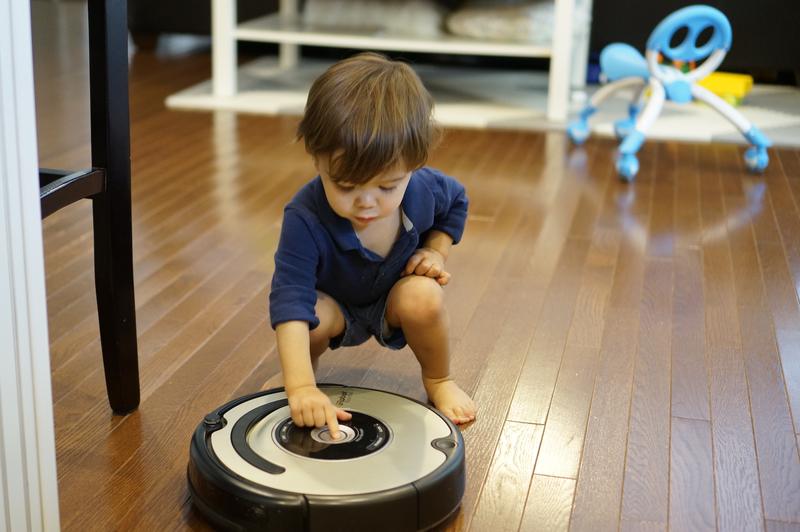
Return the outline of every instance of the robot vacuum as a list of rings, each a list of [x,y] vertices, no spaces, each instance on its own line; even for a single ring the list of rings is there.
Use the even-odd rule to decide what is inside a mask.
[[[455,425],[432,407],[392,393],[364,388],[325,384],[318,387],[338,406],[352,413],[352,419],[340,423],[340,437],[334,441],[327,428],[300,428],[292,422],[285,392],[281,389],[272,389],[232,401],[209,414],[197,428],[191,441],[187,480],[194,505],[215,527],[228,530],[346,531],[409,531],[429,529],[444,521],[457,510],[464,492],[465,480],[463,439]]]

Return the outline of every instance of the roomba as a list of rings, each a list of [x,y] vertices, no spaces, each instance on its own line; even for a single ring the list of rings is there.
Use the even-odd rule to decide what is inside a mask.
[[[432,407],[396,394],[371,389],[324,384],[318,387],[338,406],[352,413],[352,419],[340,423],[340,437],[334,441],[327,428],[301,428],[292,423],[286,393],[281,389],[269,390],[235,400],[207,415],[197,428],[191,441],[188,480],[193,503],[216,527],[229,530],[346,531],[408,531],[429,529],[447,519],[459,506],[465,488],[464,447],[459,430],[445,417]]]

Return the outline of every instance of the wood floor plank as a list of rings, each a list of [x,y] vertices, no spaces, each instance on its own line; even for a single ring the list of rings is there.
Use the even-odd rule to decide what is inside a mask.
[[[700,212],[700,173],[697,162],[697,148],[696,144],[680,143],[677,154],[678,160],[674,169],[675,189],[674,212],[675,236],[675,245],[680,248],[695,248],[699,246],[702,235]]]
[[[757,454],[764,512],[767,519],[798,521],[797,513],[800,512],[798,460],[794,430],[772,323],[769,312],[765,307],[764,286],[749,217],[741,217],[741,212],[756,213],[765,197],[761,193],[764,187],[759,176],[754,178],[745,171],[733,149],[718,147],[717,152],[721,161],[727,161],[732,169],[721,173],[722,180],[737,180],[743,184],[741,194],[725,196],[732,260],[737,297],[739,322]]]
[[[593,235],[582,275],[574,313],[568,334],[567,345],[573,345],[600,348],[602,341],[602,334],[619,252],[621,235],[619,231],[598,228]]]
[[[771,202],[767,196],[765,199],[759,201],[759,210],[754,213],[751,220],[757,243],[781,244],[781,237],[773,211]],[[759,192],[763,197],[768,195],[763,190],[764,186],[762,182],[759,188]],[[765,175],[762,179],[766,179]]]
[[[701,204],[704,234],[703,246],[706,347],[710,371],[710,400],[717,514],[717,525],[720,530],[763,530],[763,514],[755,446],[737,310],[732,258],[727,239],[728,233],[724,199],[722,192],[721,174],[717,169],[717,158],[713,147],[704,147],[700,152],[708,157],[708,164],[713,170],[706,175],[701,195]]]
[[[609,300],[609,310],[621,308],[638,308],[642,294],[642,280],[644,276],[644,261],[640,259],[644,252],[645,237],[649,220],[651,192],[652,187],[642,187],[633,198],[626,197],[626,206],[623,210],[625,215],[621,221],[622,237],[620,243],[620,251],[615,272],[614,282]]]
[[[518,382],[508,419],[527,422],[544,423],[560,363],[561,353],[566,342],[578,292],[578,284],[590,243],[586,238],[568,238],[564,229],[571,225],[577,206],[575,199],[575,184],[573,179],[562,179],[562,186],[556,188],[549,201],[564,205],[565,209],[558,209],[545,218],[530,263],[533,267],[530,275],[544,274],[544,278],[549,280],[549,272],[556,271],[548,290],[541,317],[536,326],[533,340],[526,356],[526,363]],[[562,289],[566,290],[564,299],[559,297]],[[553,150],[559,146],[555,142]]]
[[[575,480],[555,477],[549,477],[537,474],[533,476],[524,512],[520,531],[530,532],[544,530],[556,532],[568,530],[570,514],[575,486]]]
[[[599,348],[566,345],[545,426],[535,472],[539,475],[576,479],[583,446],[587,420],[599,355]]]
[[[502,294],[504,310],[515,309],[506,315],[495,345],[486,353],[482,364],[484,368],[474,396],[479,408],[478,420],[464,432],[465,440],[472,451],[467,455],[467,489],[459,518],[453,525],[452,530],[468,529],[472,516],[471,509],[475,507],[482,484],[495,451],[497,438],[502,428],[514,391],[512,383],[516,381],[523,363],[544,298],[545,289],[555,271],[555,263],[537,258],[545,258],[549,248],[541,246],[541,238],[548,233],[541,233],[543,206],[538,206],[526,212],[506,250],[506,254],[501,262],[502,267],[492,282],[497,284],[492,290]],[[533,193],[541,186],[549,186],[548,177],[536,184]]]
[[[800,460],[788,400],[785,391],[782,370],[770,319],[763,308],[739,307],[739,318],[750,399],[754,436],[756,445],[765,518],[774,520],[800,522]]]
[[[640,298],[643,290],[645,265],[642,240],[649,224],[652,186],[637,183],[636,189],[624,187],[609,188],[614,194],[607,194],[604,209],[598,223],[603,227],[614,228],[621,232],[620,246],[609,299],[600,355],[599,367],[595,381],[581,462],[578,475],[571,525],[572,530],[614,529],[619,526],[634,366],[638,339]]]
[[[482,491],[469,529],[478,532],[487,530],[500,531],[517,531],[520,527],[520,523],[525,505],[542,436],[543,426],[523,423],[507,422],[503,429]]]
[[[721,530],[763,530],[763,519],[761,493],[743,360],[738,335],[730,332],[736,330],[737,324],[736,312],[729,307],[706,306],[707,347],[711,366],[711,410],[718,525]]]
[[[800,278],[800,241],[797,237],[800,232],[800,211],[792,193],[787,175],[783,171],[779,163],[776,167],[776,174],[774,179],[765,180],[769,196],[773,209],[780,234],[789,271],[794,279]],[[795,298],[800,294],[800,290],[795,286]],[[777,171],[779,167],[781,171]]]
[[[600,349],[608,299],[611,290],[619,247],[619,231],[597,229],[586,259],[576,303],[576,308],[568,333],[566,348],[562,357],[547,419],[540,455],[537,464],[536,474],[576,479],[581,455]]]
[[[506,421],[506,417],[514,392],[513,382],[518,378],[532,335],[531,330],[543,300],[543,293],[535,290],[518,290],[507,300],[518,312],[510,313],[503,325],[496,344],[487,358],[481,380],[476,388],[473,398],[479,406],[478,420],[463,431],[465,443],[469,450],[466,456],[467,466],[467,482],[468,490],[462,502],[463,511],[452,530],[463,530],[469,527],[472,516],[471,510],[475,507],[497,445],[497,439]]]
[[[514,226],[514,219],[523,208],[522,204],[517,202],[509,202],[508,196],[500,192],[501,187],[493,186],[488,179],[479,184],[466,184],[468,194],[471,198],[470,215],[488,221],[485,223],[468,225],[465,231],[468,241],[471,237],[476,246],[476,252],[484,255],[489,260],[483,260],[477,263],[468,265],[472,274],[476,276],[472,290],[466,291],[464,298],[457,306],[450,306],[451,329],[457,334],[464,329],[469,322],[479,299],[484,294],[491,275],[506,243],[504,239],[498,239],[497,243],[485,241],[476,235],[475,228],[486,230],[503,229],[502,235],[509,236],[508,230]],[[472,150],[483,155],[479,160],[472,155],[460,164],[470,164],[470,171],[458,175],[459,179],[477,174],[482,175],[482,164],[484,169],[493,161],[491,147],[487,146],[482,150]],[[458,265],[451,261],[448,265],[453,276],[457,278],[465,278],[465,274],[460,274]],[[506,206],[511,207],[511,211],[497,217],[498,210]],[[495,139],[495,149],[502,145]],[[459,168],[455,167],[453,173],[457,173]]]
[[[768,520],[766,522],[766,528],[767,532],[800,532],[800,523],[792,523]]]
[[[670,351],[673,268],[671,261],[656,259],[647,259],[645,269],[645,287],[640,314],[639,344],[637,352],[631,401],[630,420],[621,515],[623,519],[667,524],[668,509],[670,413]]]
[[[584,447],[577,480],[574,507],[571,518],[570,530],[577,531],[613,530],[618,528],[621,502],[633,372],[637,341],[638,319],[638,309],[615,309],[606,319],[597,375],[594,386],[586,432]]]
[[[796,205],[800,206],[800,157],[797,156],[796,150],[787,148],[783,149],[774,149],[775,156],[777,154],[777,162],[782,166],[783,174],[788,180],[789,186]]]
[[[791,211],[795,203],[786,203],[782,198],[787,194],[785,188],[776,194],[770,193],[763,202],[765,206],[764,212],[758,219],[767,218],[771,228],[775,227],[775,232],[770,231],[765,235],[759,232],[755,223],[756,245],[761,266],[767,304],[772,316],[783,368],[785,382],[790,401],[795,427],[800,426],[800,355],[800,341],[796,332],[800,327],[800,310],[797,297],[797,273],[790,269],[785,241],[791,241],[789,249],[794,249],[794,243],[798,240],[797,235],[791,235],[790,231],[797,229],[792,213],[771,216],[775,202]],[[789,177],[780,169],[771,169],[771,181],[782,182]],[[784,225],[783,229],[788,237],[775,238],[775,233],[780,233],[775,218],[783,220]]]
[[[671,387],[671,415],[687,418],[710,420],[708,389],[708,366],[705,354],[705,331],[703,307],[703,265],[702,252],[695,248],[678,248],[674,258],[674,276],[671,344],[672,348],[671,365],[672,374]]]
[[[712,454],[711,425],[709,421],[683,418],[672,416],[671,427],[669,510],[670,529],[681,530],[700,532],[717,530],[716,523],[714,484],[714,467]]]
[[[784,379],[791,406],[791,411],[793,416],[795,429],[800,428],[800,329],[794,328],[790,329],[776,329],[775,333],[778,345],[781,361]]]
[[[760,266],[751,224],[747,221],[739,219],[743,217],[742,212],[746,212],[753,206],[748,204],[753,200],[742,198],[726,198],[726,209],[730,215],[727,229],[733,264],[736,303],[741,306],[758,307],[764,307],[766,304]]]
[[[674,254],[675,240],[676,242],[675,231],[674,206],[675,186],[672,173],[666,168],[664,172],[653,184],[653,205],[647,237],[647,255],[653,257],[670,257]]]
[[[625,519],[620,524],[619,530],[622,532],[664,532],[668,529],[665,524],[660,522],[640,521]]]
[[[528,352],[525,365],[520,376],[508,417],[509,420],[532,423],[544,424],[550,403],[577,298],[580,277],[589,247],[589,242],[585,239],[567,239],[557,270],[549,289],[544,305],[544,310],[536,327],[536,332]]]
[[[580,187],[580,197],[568,234],[572,238],[592,238],[598,218],[604,206],[603,200],[609,187],[615,181],[614,170],[610,151],[603,149],[599,143],[592,143],[588,148],[581,148],[582,156],[576,160],[568,159],[567,166],[579,176],[583,181],[584,186]]]
[[[796,426],[800,425],[800,380],[796,368],[795,358],[796,352],[793,347],[792,332],[800,328],[800,312],[794,290],[794,283],[786,264],[782,245],[778,243],[764,242],[757,242],[757,248],[762,270],[765,287],[766,300],[772,316],[778,338],[788,391],[792,401],[794,418]]]
[[[727,223],[725,205],[722,195],[722,189],[719,175],[715,172],[705,176],[701,189],[701,212],[703,227],[703,242],[702,246],[704,266],[704,298],[706,306],[731,306],[735,305],[734,283],[730,251],[727,240]],[[715,156],[713,148],[703,147],[700,151],[709,158],[709,165],[715,165]]]

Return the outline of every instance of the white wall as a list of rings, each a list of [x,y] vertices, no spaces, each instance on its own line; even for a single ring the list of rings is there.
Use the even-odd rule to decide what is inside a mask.
[[[0,0],[0,531],[59,530],[54,437],[40,212],[39,203],[30,17],[30,3],[26,0]]]

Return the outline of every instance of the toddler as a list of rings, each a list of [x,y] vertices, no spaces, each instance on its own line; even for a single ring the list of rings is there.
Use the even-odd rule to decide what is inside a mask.
[[[271,324],[275,330],[285,387],[293,420],[298,426],[327,426],[335,439],[339,435],[338,423],[352,416],[334,405],[317,387],[314,373],[320,355],[328,349],[357,345],[374,336],[380,344],[394,350],[409,344],[419,362],[424,386],[431,402],[454,423],[466,423],[475,419],[475,403],[450,377],[448,319],[443,300],[443,288],[451,278],[444,266],[452,245],[460,240],[465,224],[468,204],[463,186],[454,179],[424,165],[438,131],[432,120],[433,99],[409,65],[372,53],[363,53],[334,64],[312,84],[298,132],[320,175],[305,185],[285,208],[270,297]]]

